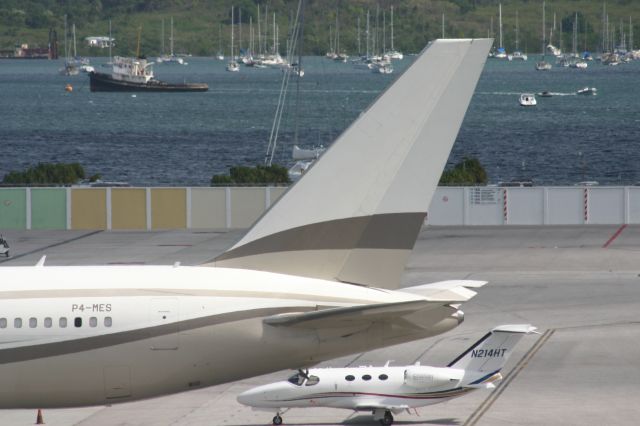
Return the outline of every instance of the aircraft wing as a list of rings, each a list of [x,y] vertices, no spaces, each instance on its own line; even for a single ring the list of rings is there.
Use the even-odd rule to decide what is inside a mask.
[[[375,403],[366,403],[362,404],[358,404],[353,408],[357,411],[361,411],[388,410],[392,411],[394,414],[398,414],[402,412],[411,408],[406,404],[390,405]]]
[[[416,300],[391,303],[376,304],[342,307],[325,309],[317,311],[288,313],[275,315],[266,318],[262,321],[266,324],[274,326],[289,326],[305,328],[321,328],[342,327],[364,322],[370,322],[398,317],[430,307],[434,308],[442,306],[441,302],[436,303],[422,300]]]
[[[434,309],[467,301],[478,294],[467,287],[478,288],[488,283],[484,281],[460,280],[452,280],[405,288],[402,292],[414,294],[421,297],[418,299],[399,302],[331,308],[307,312],[298,312],[274,315],[263,319],[264,323],[273,326],[290,326],[304,328],[334,328],[378,321],[398,319],[414,312]]]
[[[425,299],[433,302],[452,303],[458,303],[465,302],[474,297],[477,293],[469,288],[479,288],[487,284],[487,281],[467,280],[450,280],[433,283],[400,289],[402,292],[414,294],[424,297]]]

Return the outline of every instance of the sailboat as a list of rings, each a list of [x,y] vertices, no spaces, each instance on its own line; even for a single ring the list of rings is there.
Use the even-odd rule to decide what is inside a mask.
[[[404,56],[402,52],[398,51],[394,48],[394,9],[392,5],[391,7],[391,27],[390,25],[391,33],[391,40],[390,38],[391,44],[391,50],[387,52],[387,57],[388,55],[390,59],[394,60],[402,60]]]
[[[81,64],[76,61],[75,58],[71,57],[70,46],[68,46],[68,36],[67,15],[64,16],[65,35],[64,42],[65,56],[65,60],[64,67],[59,70],[60,74],[68,76],[78,75],[80,71],[80,66]],[[75,37],[74,38],[74,54],[75,52]],[[75,35],[75,23],[73,26]]]
[[[170,42],[170,54],[166,55],[164,54],[156,59],[157,64],[158,63],[177,64],[182,65],[188,65],[188,63],[184,61],[184,59],[174,54],[174,32],[173,17],[171,17]],[[164,20],[163,22],[162,41],[164,46]]]
[[[230,57],[230,61],[227,65],[226,70],[230,72],[239,72],[240,68],[236,60],[234,49],[234,8],[232,5],[231,12],[231,42]]]
[[[509,60],[520,60],[524,61],[528,60],[528,56],[527,55],[522,53],[519,49],[519,28],[518,11],[516,11],[516,33],[515,46],[515,50],[511,56],[510,54]]]
[[[576,12],[573,27],[573,57],[575,58],[571,61],[570,66],[571,68],[580,69],[586,69],[588,66],[587,62],[580,59],[574,59],[579,58],[577,51],[577,45],[578,23],[578,16]]]
[[[499,46],[494,55],[495,60],[496,59],[508,59],[508,56],[503,46],[503,42],[502,21],[502,11],[501,2],[499,5]]]
[[[545,60],[545,32],[546,28],[545,17],[545,3],[543,0],[542,7],[542,57],[541,61],[537,62],[534,68],[539,71],[546,71],[551,70],[552,66],[550,63]]]

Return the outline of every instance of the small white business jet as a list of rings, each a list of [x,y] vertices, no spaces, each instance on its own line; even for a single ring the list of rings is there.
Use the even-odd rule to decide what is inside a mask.
[[[412,65],[338,138],[309,171],[266,212],[239,242],[208,264],[196,267],[168,266],[67,266],[3,267],[0,294],[0,408],[41,408],[109,404],[163,395],[214,385],[293,367],[305,368],[327,359],[432,336],[454,328],[464,319],[459,305],[472,297],[484,281],[451,281],[397,290],[404,266],[422,226],[430,202],[493,42],[489,40],[435,40],[417,57]]]
[[[440,403],[463,395],[475,389],[494,389],[496,383],[502,379],[501,371],[515,346],[523,335],[534,332],[536,328],[529,325],[502,325],[492,330],[445,367],[435,367],[416,365],[391,367],[388,362],[384,367],[329,368],[301,370],[287,380],[261,386],[249,390],[236,397],[240,403],[260,409],[275,408],[277,412],[272,423],[279,426],[282,422],[282,409],[300,407],[330,407],[372,412],[375,419],[383,425],[390,425],[394,422],[393,414],[414,408]]]

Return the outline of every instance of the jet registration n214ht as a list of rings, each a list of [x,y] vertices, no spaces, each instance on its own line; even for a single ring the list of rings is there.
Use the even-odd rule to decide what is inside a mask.
[[[403,73],[332,145],[308,172],[279,199],[234,246],[207,264],[198,267],[144,266],[67,266],[3,267],[0,294],[0,408],[39,408],[110,404],[195,389],[294,367],[306,367],[331,358],[432,336],[455,328],[464,318],[459,306],[475,295],[473,289],[485,284],[477,281],[451,281],[397,290],[406,263],[424,221],[428,207],[484,65],[492,40],[439,40],[430,44]]]
[[[475,389],[494,389],[496,383],[502,379],[501,370],[508,359],[513,348],[524,335],[535,331],[535,327],[528,325],[504,325],[495,328],[445,367],[433,367],[420,365],[372,367],[342,368],[323,368],[299,371],[287,380],[257,387],[240,394],[237,399],[240,403],[257,408],[273,408],[277,411],[272,424],[277,425],[282,423],[282,409],[298,407],[330,407],[372,412],[375,418],[383,425],[391,425],[394,419],[392,414],[413,408],[440,403],[463,395]]]

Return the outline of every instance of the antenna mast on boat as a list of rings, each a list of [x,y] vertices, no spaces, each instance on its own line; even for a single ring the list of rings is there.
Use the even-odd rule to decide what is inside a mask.
[[[140,25],[138,29],[137,46],[136,53],[136,57],[139,58],[140,58],[140,53],[141,37],[142,25]]]

